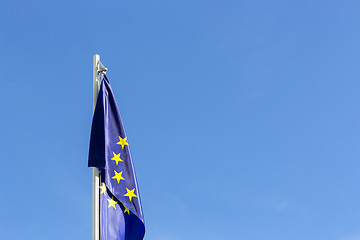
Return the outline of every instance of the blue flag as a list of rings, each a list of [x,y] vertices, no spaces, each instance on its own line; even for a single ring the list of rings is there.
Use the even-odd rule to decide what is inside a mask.
[[[116,102],[110,84],[105,74],[100,87],[96,106],[93,118],[90,142],[88,167],[96,167],[100,169],[100,177],[101,181],[100,186],[100,240],[140,240],[144,238],[145,228],[137,183],[129,148],[128,140],[124,130]]]

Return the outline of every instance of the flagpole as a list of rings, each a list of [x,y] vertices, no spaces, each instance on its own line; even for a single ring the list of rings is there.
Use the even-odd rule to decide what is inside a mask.
[[[100,239],[99,228],[99,216],[100,212],[99,207],[99,169],[95,167],[93,167],[93,198],[93,205],[92,209],[93,213],[92,230],[92,240],[98,240]],[[100,85],[100,81],[99,76],[100,78],[99,69],[100,57],[97,53],[93,57],[93,113],[95,110],[96,104],[99,92]]]

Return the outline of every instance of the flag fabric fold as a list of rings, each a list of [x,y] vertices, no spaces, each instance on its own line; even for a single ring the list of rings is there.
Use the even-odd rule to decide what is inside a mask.
[[[98,167],[100,171],[100,234],[101,240],[140,240],[144,238],[145,228],[139,193],[134,169],[130,153],[128,140],[124,130],[119,111],[109,82],[105,74],[100,87],[93,118],[90,141],[88,167]]]

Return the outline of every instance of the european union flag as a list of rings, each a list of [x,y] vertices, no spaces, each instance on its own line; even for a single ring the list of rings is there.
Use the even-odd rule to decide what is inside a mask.
[[[145,228],[137,183],[129,148],[128,142],[113,93],[107,77],[104,75],[100,88],[96,106],[93,118],[90,143],[88,167],[98,167],[100,170],[100,177],[101,181],[100,190],[100,230],[101,240],[138,240],[143,239]]]

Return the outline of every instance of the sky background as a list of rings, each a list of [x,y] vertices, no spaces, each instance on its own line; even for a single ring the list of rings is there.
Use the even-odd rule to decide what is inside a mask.
[[[0,237],[5,240],[31,239],[41,240],[92,239],[92,170],[86,166],[92,116],[92,63],[94,54],[100,54],[102,63],[109,69],[108,76],[119,106],[135,166],[146,224],[145,240],[263,240],[360,240],[360,234],[360,27],[360,1],[305,0],[301,1],[175,0],[41,1],[12,0],[1,2],[0,67],[2,75],[1,93],[0,142],[2,172],[0,176]]]

